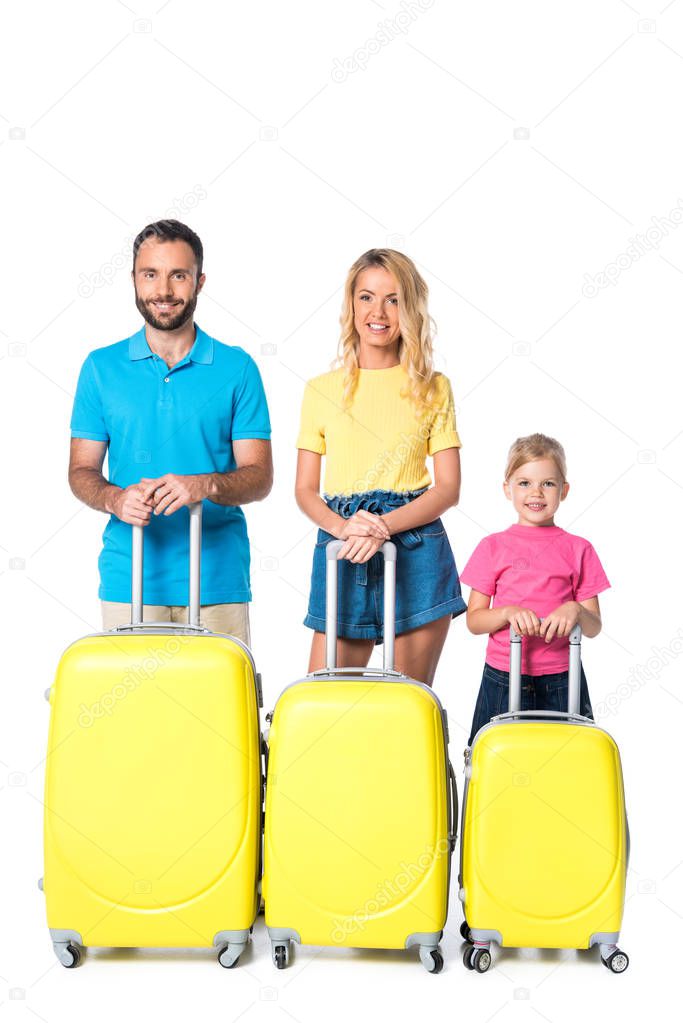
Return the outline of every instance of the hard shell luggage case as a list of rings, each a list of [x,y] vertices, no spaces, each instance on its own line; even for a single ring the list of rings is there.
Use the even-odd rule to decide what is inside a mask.
[[[84,946],[133,947],[216,947],[222,966],[234,966],[247,943],[257,911],[261,842],[262,773],[259,719],[260,683],[250,651],[238,639],[209,632],[199,624],[201,503],[190,508],[190,612],[187,626],[142,622],[142,527],[133,529],[132,624],[77,640],[62,656],[49,697],[51,712],[46,768],[44,834],[45,860],[44,888],[49,928],[57,957],[65,967],[77,966]]]
[[[266,921],[276,967],[283,968],[288,964],[291,941],[311,945],[394,949],[418,946],[421,960],[429,972],[438,973],[444,964],[438,944],[446,921],[450,864],[457,818],[455,780],[448,760],[446,715],[431,688],[394,671],[395,545],[384,543],[384,669],[336,668],[337,560],[341,540],[327,545],[327,667],[285,688],[272,713],[267,774],[263,887]]]
[[[570,635],[569,712],[521,711],[521,637],[511,628],[509,710],[479,730],[466,756],[461,839],[460,893],[466,920],[460,931],[467,940],[463,960],[466,967],[484,973],[491,964],[490,942],[506,946],[586,949],[598,943],[603,961],[613,972],[624,972],[629,958],[617,948],[622,920],[628,852],[628,832],[620,756],[614,740],[591,720],[579,715],[581,628],[577,626]]]

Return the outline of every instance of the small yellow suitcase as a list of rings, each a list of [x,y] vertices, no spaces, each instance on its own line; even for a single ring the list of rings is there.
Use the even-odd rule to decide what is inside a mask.
[[[622,919],[628,851],[628,834],[620,756],[615,741],[592,721],[579,715],[581,630],[577,625],[570,637],[569,712],[520,711],[521,637],[511,628],[510,709],[479,730],[466,756],[466,774],[461,835],[460,895],[466,918],[460,932],[467,941],[462,958],[466,967],[484,973],[491,965],[490,942],[506,946],[586,949],[598,943],[603,963],[618,974],[628,967],[628,958],[617,946]]]
[[[261,843],[262,774],[259,718],[260,684],[250,651],[236,638],[211,633],[199,625],[201,504],[192,507],[190,517],[190,621],[185,627],[142,622],[142,527],[133,527],[133,624],[76,641],[63,654],[49,696],[51,711],[45,785],[45,869],[43,882],[49,928],[58,960],[67,968],[78,965],[84,947],[216,947],[221,965],[234,966],[246,944],[257,912]]]
[[[337,557],[341,542],[333,541],[327,546],[327,667],[284,689],[272,714],[267,768],[263,890],[266,919],[275,965],[282,969],[288,964],[291,941],[312,945],[393,949],[417,946],[422,962],[430,972],[439,972],[444,964],[438,942],[446,920],[451,856],[457,819],[455,781],[448,760],[446,715],[432,689],[393,670],[396,546],[385,543],[384,671],[336,667]]]

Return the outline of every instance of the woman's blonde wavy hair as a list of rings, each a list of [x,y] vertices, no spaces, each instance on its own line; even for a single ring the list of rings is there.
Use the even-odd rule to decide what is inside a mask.
[[[398,283],[398,307],[400,331],[399,358],[410,380],[406,395],[412,403],[418,418],[429,412],[436,393],[436,385],[433,359],[432,340],[436,327],[428,311],[428,287],[411,259],[399,251],[386,248],[375,248],[367,251],[357,259],[348,272],[340,318],[341,332],[337,362],[344,367],[343,409],[347,410],[352,403],[359,377],[359,336],[354,323],[354,296],[357,280],[361,272],[371,267],[380,267],[393,275]]]

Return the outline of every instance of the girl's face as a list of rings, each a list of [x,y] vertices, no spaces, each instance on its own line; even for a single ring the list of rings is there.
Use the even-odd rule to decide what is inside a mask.
[[[354,311],[354,324],[362,345],[385,349],[397,344],[400,334],[398,302],[398,283],[392,274],[380,267],[371,267],[364,270],[358,275],[355,286],[353,299]]]
[[[565,499],[570,485],[562,480],[556,463],[550,457],[531,461],[518,468],[504,484],[504,491],[507,498],[511,500],[518,515],[518,524],[530,526],[550,526],[554,524],[554,516],[561,501]]]

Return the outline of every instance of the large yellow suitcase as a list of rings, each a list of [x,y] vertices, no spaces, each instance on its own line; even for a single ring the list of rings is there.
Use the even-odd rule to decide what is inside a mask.
[[[288,964],[291,942],[313,945],[393,949],[417,946],[423,963],[430,972],[438,972],[444,964],[438,944],[446,921],[450,865],[456,819],[454,779],[448,760],[446,715],[431,688],[393,671],[395,546],[385,543],[385,622],[384,671],[336,667],[336,568],[340,542],[331,542],[327,549],[327,668],[287,687],[275,705],[270,732],[266,792],[263,896],[274,962],[279,969]]]
[[[569,713],[520,712],[521,638],[511,628],[510,710],[479,730],[467,755],[461,838],[460,894],[466,919],[461,931],[467,942],[462,960],[467,968],[485,972],[491,964],[490,943],[518,947],[588,948],[599,944],[602,960],[614,972],[624,972],[629,959],[617,946],[622,919],[628,851],[628,835],[620,755],[613,739],[590,720],[579,715],[581,629],[577,626],[570,638]]]
[[[216,947],[222,966],[234,966],[247,943],[258,908],[262,791],[259,681],[249,649],[235,638],[210,633],[199,625],[199,565],[201,504],[191,508],[191,581],[190,624],[181,627],[142,622],[142,528],[136,527],[133,539],[133,625],[80,639],[63,653],[49,696],[51,711],[45,785],[45,890],[48,924],[58,959],[67,967],[77,966],[84,946],[145,947]]]

